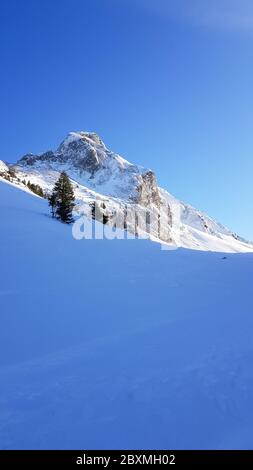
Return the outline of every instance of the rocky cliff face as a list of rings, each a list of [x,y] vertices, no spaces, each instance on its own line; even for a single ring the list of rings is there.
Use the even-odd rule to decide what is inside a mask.
[[[137,192],[136,201],[145,207],[149,207],[153,204],[158,208],[160,208],[160,196],[155,174],[150,170],[140,176],[140,183],[137,188]]]

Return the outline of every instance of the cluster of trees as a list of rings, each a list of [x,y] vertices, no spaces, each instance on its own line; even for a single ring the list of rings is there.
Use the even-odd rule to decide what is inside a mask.
[[[49,205],[51,208],[52,216],[68,224],[73,222],[72,212],[75,205],[74,191],[68,175],[64,172],[62,172],[51,193],[48,197]],[[151,231],[151,224],[152,220],[151,213],[148,209],[144,214],[139,216],[136,210],[132,211],[129,214],[125,205],[124,212],[124,220],[121,221],[123,229],[132,231],[138,239],[140,229],[150,233]],[[109,213],[104,202],[94,201],[90,203],[92,218],[104,224],[110,224],[116,228],[116,217]],[[157,224],[156,232],[158,238],[161,238],[162,226],[161,216],[159,212],[156,216],[157,218],[154,222],[154,229],[155,227],[155,221]],[[168,206],[168,226],[172,226],[172,216],[170,206]],[[144,227],[141,226],[144,222]],[[129,222],[127,221],[129,217]]]
[[[8,181],[12,182],[13,180],[17,179],[17,181],[21,181],[16,177],[16,175],[15,171],[11,168],[9,168],[8,171],[5,172],[1,172],[0,175],[2,177]]]
[[[74,193],[72,185],[68,176],[65,172],[62,172],[57,182],[56,182],[52,192],[48,199],[51,210],[52,216],[60,220],[64,223],[68,223],[68,224],[73,222],[72,212],[75,204],[75,200]]]
[[[8,171],[0,173],[0,175],[8,181],[12,182],[16,182],[21,183],[26,186],[33,192],[39,196],[41,197],[45,197],[43,190],[40,185],[31,183],[30,181],[26,182],[27,181],[23,179],[22,182],[17,176],[14,169],[13,168],[9,168]]]
[[[51,207],[52,216],[63,222],[68,224],[73,222],[73,218],[72,214],[75,204],[74,190],[68,175],[64,172],[62,172],[57,182],[56,182],[52,192],[48,197],[49,206]],[[151,226],[152,220],[151,213],[148,209],[144,215],[140,214],[140,220],[139,215],[135,210],[129,214],[127,210],[127,206],[124,207],[124,218],[122,222],[122,228],[132,231],[138,239],[140,229],[150,233],[151,231]],[[107,211],[107,208],[104,202],[94,201],[90,203],[92,218],[104,224],[110,224],[116,228],[116,219],[112,214]],[[159,212],[156,216],[157,218],[154,222],[154,226],[157,223],[156,233],[158,238],[161,238],[162,226],[161,216]],[[168,226],[172,226],[172,214],[169,204],[168,207]],[[145,225],[142,229],[142,222]],[[129,217],[129,222],[127,222],[127,221]]]
[[[23,180],[23,184],[27,186],[32,192],[41,197],[45,197],[43,190],[40,185],[31,183],[30,181],[26,182],[27,181]]]

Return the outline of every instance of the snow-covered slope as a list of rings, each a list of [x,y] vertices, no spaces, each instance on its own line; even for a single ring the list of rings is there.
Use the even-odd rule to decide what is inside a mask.
[[[70,226],[66,226],[49,217],[46,201],[25,192],[6,182],[0,182],[0,207],[1,219],[0,242],[0,417],[0,448],[5,449],[69,449],[154,448],[158,449],[183,448],[253,448],[253,399],[252,395],[253,373],[252,367],[253,355],[252,335],[253,321],[252,279],[253,275],[253,254],[232,254],[226,255],[188,250],[163,251],[158,244],[145,240],[73,240]]]
[[[180,201],[163,189],[158,187],[155,174],[150,170],[131,163],[107,149],[105,145],[97,134],[85,132],[73,132],[68,135],[55,152],[51,151],[36,155],[27,153],[14,167],[20,180],[40,185],[46,193],[50,192],[61,171],[66,171],[71,178],[74,186],[78,212],[90,215],[90,204],[95,200],[99,202],[101,211],[106,214],[110,224],[114,214],[118,213],[118,220],[123,221],[126,209],[129,215],[127,229],[140,237],[147,236],[154,240],[178,246],[202,250],[237,252],[253,251],[253,245],[248,242],[203,213]],[[147,225],[147,216],[151,222]],[[138,227],[135,226],[138,218]]]
[[[1,160],[0,161],[0,175],[8,172],[9,170],[8,166]]]

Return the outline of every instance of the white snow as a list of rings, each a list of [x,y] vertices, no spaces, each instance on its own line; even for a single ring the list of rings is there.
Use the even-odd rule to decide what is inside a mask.
[[[7,165],[1,160],[0,161],[0,173],[3,173],[8,172],[9,169]]]
[[[252,448],[253,444],[253,347],[252,340],[253,318],[252,281],[253,273],[253,254],[223,254],[188,250],[162,251],[159,244],[144,240],[93,240],[77,241],[72,238],[70,227],[50,218],[46,201],[4,182],[0,182],[0,207],[1,219],[0,242],[0,417],[0,449],[95,449],[128,448],[133,449]]]

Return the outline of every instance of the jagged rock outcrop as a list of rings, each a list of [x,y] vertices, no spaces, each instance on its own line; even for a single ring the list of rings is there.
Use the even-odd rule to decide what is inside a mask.
[[[160,206],[160,196],[155,175],[152,171],[148,170],[146,173],[142,174],[140,180],[141,180],[140,184],[137,188],[137,193],[136,202],[146,207],[150,207],[153,203],[158,209]]]

